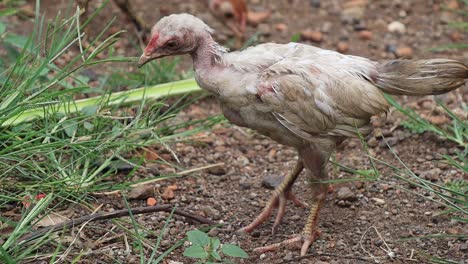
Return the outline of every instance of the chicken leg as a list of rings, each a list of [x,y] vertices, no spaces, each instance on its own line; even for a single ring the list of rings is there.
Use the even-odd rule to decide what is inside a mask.
[[[272,230],[273,235],[275,233],[281,221],[284,216],[286,205],[287,200],[291,200],[296,206],[306,207],[306,205],[304,204],[295,197],[291,190],[293,185],[295,181],[302,171],[304,167],[303,163],[301,159],[299,159],[290,174],[286,176],[280,184],[274,191],[268,203],[261,213],[250,224],[245,227],[241,229],[241,231],[248,232],[252,232],[256,227],[264,222],[272,213],[273,209],[277,207],[278,211],[275,220]]]
[[[313,144],[312,146],[307,147],[300,151],[302,163],[301,167],[305,167],[310,179],[310,187],[312,191],[312,202],[306,224],[301,234],[281,242],[261,247],[255,248],[254,251],[262,253],[275,250],[281,247],[302,242],[301,255],[305,255],[311,245],[319,235],[320,233],[316,227],[317,225],[319,212],[325,200],[328,190],[328,184],[322,182],[328,178],[326,170],[326,164],[330,155],[328,154],[320,152]],[[251,225],[257,222],[257,221],[263,213],[262,213]],[[269,204],[270,204],[275,196],[273,196]],[[275,221],[275,225],[279,224],[279,222]],[[269,216],[270,215],[266,215],[265,218]],[[267,210],[268,207],[263,210]],[[269,213],[271,214],[271,209]]]

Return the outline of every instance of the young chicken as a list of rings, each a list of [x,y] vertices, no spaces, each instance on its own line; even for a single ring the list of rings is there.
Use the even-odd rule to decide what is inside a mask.
[[[219,19],[229,27],[237,37],[243,39],[246,29],[247,18],[248,14],[247,7],[245,0],[209,0],[209,8],[212,13]]]
[[[271,14],[271,11],[261,12],[253,12],[248,10],[247,4],[245,0],[209,0],[208,5],[210,10],[214,16],[220,20],[234,33],[236,40],[235,47],[240,48],[245,40],[246,24],[256,25],[265,20],[268,19]]]
[[[346,138],[356,136],[358,130],[364,136],[371,132],[370,117],[387,111],[389,107],[383,93],[399,95],[424,95],[445,93],[463,85],[468,77],[468,67],[463,63],[450,59],[409,60],[396,60],[380,63],[356,56],[350,56],[299,43],[280,44],[266,43],[238,52],[229,52],[214,41],[212,36],[213,30],[198,18],[188,14],[177,14],[162,18],[152,29],[151,38],[139,62],[140,66],[152,60],[171,55],[188,54],[192,57],[197,81],[202,88],[213,93],[220,101],[224,115],[234,124],[253,129],[282,144],[296,148],[299,156],[296,166],[276,189],[267,205],[257,218],[241,230],[250,232],[270,216],[274,207],[279,208],[273,226],[273,232],[278,228],[285,212],[287,199],[300,204],[292,193],[292,187],[299,174],[304,170],[310,180],[310,211],[302,234],[277,244],[260,247],[257,251],[273,250],[285,244],[302,242],[301,255],[306,254],[311,244],[316,238],[318,233],[316,229],[319,211],[327,195],[327,176],[326,165],[337,144]]]

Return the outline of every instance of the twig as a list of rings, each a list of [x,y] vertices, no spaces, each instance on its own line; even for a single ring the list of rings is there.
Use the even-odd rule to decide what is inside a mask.
[[[308,258],[313,257],[317,257],[324,256],[340,258],[349,259],[359,260],[372,263],[374,262],[370,259],[368,258],[359,257],[350,255],[340,255],[325,253],[310,253],[312,254],[307,254],[303,256],[293,258],[289,260],[283,261],[276,264],[292,263],[291,262],[297,263],[297,261]]]
[[[368,228],[361,237],[360,241],[359,245],[360,244],[361,249],[373,259],[375,263],[378,263],[379,262],[377,258],[365,249],[364,244],[363,246],[363,241],[367,234],[373,226],[372,226]]]
[[[121,217],[128,216],[130,212],[134,215],[150,213],[161,211],[170,212],[172,211],[172,205],[156,205],[158,206],[146,207],[140,207],[129,209],[131,210],[124,209],[112,212],[92,214],[74,219],[58,224],[51,226],[45,227],[37,230],[31,233],[24,235],[20,240],[19,238],[19,243],[34,239],[42,235],[50,232],[54,232],[66,228],[70,228],[75,226],[80,225],[86,222],[94,222],[94,221],[110,219]],[[180,215],[198,222],[205,224],[213,225],[215,223],[210,220],[200,216],[194,215],[194,214],[175,209],[174,214]]]
[[[379,258],[383,258],[381,257],[377,257],[373,255],[368,251],[365,248],[363,244],[363,241],[366,236],[371,229],[375,229],[374,230],[379,237],[380,239],[387,248],[387,250],[385,249],[381,246],[379,248],[383,250],[387,255],[389,257],[393,260],[395,258],[395,254],[390,248],[381,235],[375,226],[370,226],[364,233],[361,237],[360,241],[360,245],[361,249],[373,259],[374,259],[374,262],[379,263]]]

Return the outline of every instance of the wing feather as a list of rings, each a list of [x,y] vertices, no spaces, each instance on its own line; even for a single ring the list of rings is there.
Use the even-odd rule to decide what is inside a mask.
[[[376,65],[368,60],[359,57],[347,56],[331,52],[317,53],[317,49],[310,51],[304,50],[281,60],[267,68],[261,74],[261,81],[257,88],[260,99],[272,109],[272,113],[279,123],[297,136],[309,141],[318,136],[355,136],[357,128],[363,134],[368,134],[372,130],[369,125],[370,117],[388,110],[388,105],[382,93],[372,82],[370,77]],[[308,55],[315,59],[307,59]]]

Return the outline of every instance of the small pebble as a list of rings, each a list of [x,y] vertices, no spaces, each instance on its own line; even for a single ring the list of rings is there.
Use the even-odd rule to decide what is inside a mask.
[[[395,51],[395,55],[399,58],[405,58],[410,59],[412,57],[413,53],[413,49],[409,47],[400,47]]]
[[[392,21],[387,27],[387,28],[390,32],[395,33],[404,34],[406,31],[406,26],[402,23],[398,21]]]
[[[275,30],[280,31],[278,32],[283,32],[287,31],[288,27],[287,25],[283,23],[278,23],[280,24],[277,24],[274,26]]]
[[[310,5],[315,8],[319,8],[321,5],[321,0],[310,0]]]
[[[282,181],[284,177],[283,176],[273,175],[267,175],[262,181],[262,186],[268,189],[275,189]]]
[[[360,39],[365,40],[371,40],[373,36],[373,33],[371,31],[367,30],[363,30],[358,32],[360,33],[358,34]]]
[[[338,200],[342,200],[353,201],[357,199],[356,195],[354,192],[353,193],[349,187],[340,187],[336,192],[336,197]]]
[[[460,41],[462,38],[463,40],[463,37],[461,33],[457,31],[453,31],[450,35],[451,40],[455,42]]]
[[[321,42],[323,39],[323,35],[320,31],[306,30],[305,30],[300,33],[302,39],[311,41],[316,42]]]
[[[342,41],[337,44],[337,51],[341,53],[346,53],[349,49],[349,44],[346,42],[345,42]]]

